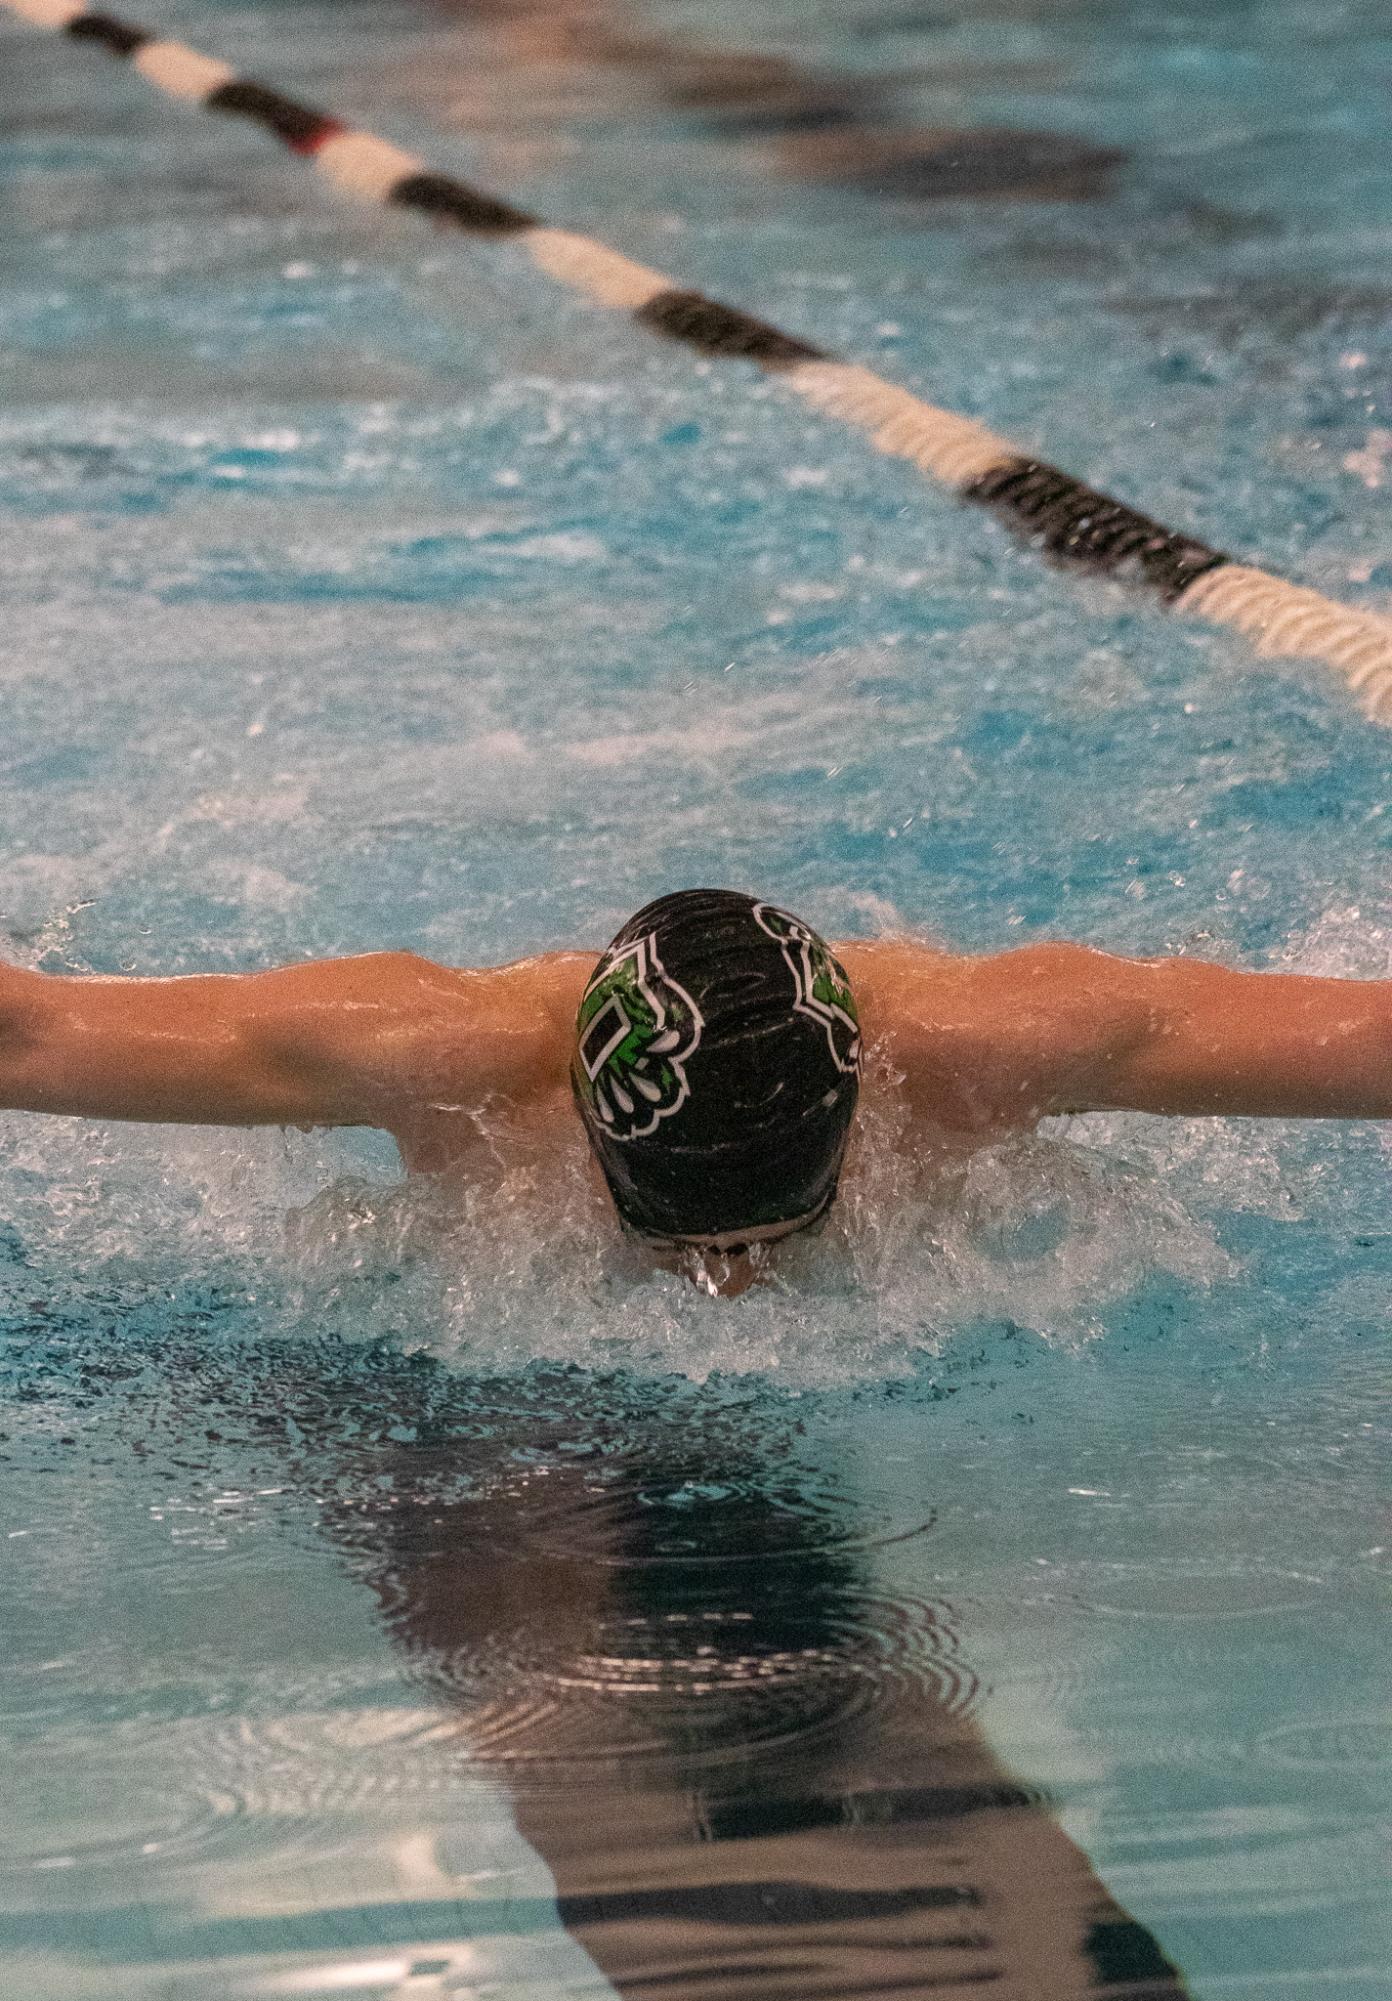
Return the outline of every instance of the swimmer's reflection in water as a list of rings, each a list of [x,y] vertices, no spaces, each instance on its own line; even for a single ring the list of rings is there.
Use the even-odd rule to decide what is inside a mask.
[[[406,953],[382,953],[252,974],[170,979],[55,978],[0,965],[0,1107],[111,1119],[383,1128],[395,1137],[408,1173],[430,1177],[462,1213],[473,1194],[525,1187],[541,1203],[565,1190],[580,1122],[595,1171],[592,1194],[652,1261],[677,1263],[708,1290],[738,1293],[775,1268],[780,1243],[827,1217],[856,1128],[865,1048],[875,1052],[872,1080],[929,1188],[945,1165],[1056,1113],[1128,1109],[1162,1114],[1366,1118],[1392,1117],[1392,982],[1241,972],[1181,957],[1136,962],[1071,944],[1043,944],[976,958],[905,939],[828,945],[811,926],[777,905],[731,890],[691,889],[659,898],[627,921],[601,957],[564,951],[488,970],[450,969]]]
[[[391,1638],[436,1698],[459,1716],[465,1754],[507,1782],[520,1829],[553,1873],[560,1917],[621,1995],[640,2001],[825,2001],[992,1992],[1027,2001],[1178,2001],[1185,1987],[1153,1936],[1116,1903],[1040,1797],[1001,1764],[970,1713],[975,1684],[961,1657],[949,1608],[917,1605],[877,1585],[849,1521],[802,1495],[755,1417],[663,1431],[662,1423],[588,1412],[581,1380],[571,1377],[530,1393],[513,1386],[460,1421],[405,1412],[418,1439],[372,1464],[358,1500],[338,1489],[325,1524],[376,1593]]]
[[[925,126],[899,105],[899,92],[921,75],[876,76],[814,68],[762,50],[713,47],[656,32],[615,0],[442,0],[450,11],[487,25],[515,60],[548,66],[599,63],[621,70],[687,121],[727,138],[757,144],[759,163],[790,179],[841,184],[863,195],[903,200],[1082,201],[1109,196],[1125,153],[1072,134],[996,127],[969,129]],[[1022,81],[1030,90],[1058,81],[1050,65],[1004,65],[999,58],[964,73],[938,54],[926,66],[926,79],[938,88],[985,82],[990,89]]]

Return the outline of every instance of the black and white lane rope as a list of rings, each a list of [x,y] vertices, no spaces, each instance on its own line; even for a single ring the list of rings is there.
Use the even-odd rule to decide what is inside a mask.
[[[1169,608],[1239,632],[1261,657],[1312,657],[1340,673],[1368,716],[1392,723],[1392,617],[1354,610],[1174,532],[1011,445],[975,421],[939,408],[877,375],[672,281],[590,237],[557,228],[456,178],[433,171],[417,156],[247,79],[187,46],[68,0],[0,0],[22,19],[127,59],[150,83],[170,96],[259,123],[353,197],[410,210],[478,237],[513,237],[544,273],[606,308],[627,312],[645,327],[710,357],[747,360],[774,374],[815,408],[860,430],[884,454],[902,457],[964,498],[985,505],[1050,555],[1095,573],[1113,573],[1151,587]]]

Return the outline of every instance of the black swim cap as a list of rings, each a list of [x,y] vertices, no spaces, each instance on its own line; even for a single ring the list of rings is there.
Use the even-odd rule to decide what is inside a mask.
[[[829,1205],[834,1192],[859,1085],[861,1037],[847,975],[818,934],[784,910],[732,891],[697,889],[666,895],[642,909],[618,932],[590,979],[579,1010],[572,1078],[577,1104],[622,1219],[643,1234],[666,1238],[714,1236],[775,1225],[809,1223]]]

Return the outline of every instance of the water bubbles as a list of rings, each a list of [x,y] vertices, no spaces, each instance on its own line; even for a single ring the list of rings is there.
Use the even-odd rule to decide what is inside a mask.
[[[1379,902],[1375,913],[1342,901],[1331,902],[1305,931],[1291,940],[1280,955],[1281,969],[1326,977],[1392,979],[1392,906]]]
[[[563,1110],[544,1173],[508,1154],[507,1137],[480,1114],[480,1179],[391,1181],[390,1150],[379,1150],[380,1172],[354,1171],[372,1150],[355,1135],[219,1134],[17,1121],[5,1170],[15,1253],[0,1264],[0,1301],[22,1302],[38,1290],[113,1295],[146,1314],[164,1297],[171,1320],[198,1285],[244,1300],[262,1334],[393,1342],[463,1369],[524,1367],[543,1360],[693,1378],[761,1376],[792,1391],[912,1376],[945,1355],[962,1332],[1002,1321],[1068,1347],[1096,1338],[1108,1307],[1162,1274],[1189,1287],[1212,1288],[1237,1269],[1204,1211],[1212,1194],[1279,1214],[1289,1195],[1271,1163],[1247,1159],[1237,1138],[1188,1126],[1140,1139],[1125,1122],[1063,1127],[954,1155],[909,1137],[890,1077],[872,1075],[838,1204],[823,1230],[780,1245],[759,1285],[741,1299],[708,1298],[679,1273],[657,1270],[621,1236],[594,1178],[579,1128]],[[1193,1204],[1175,1187],[1198,1168],[1202,1200]]]

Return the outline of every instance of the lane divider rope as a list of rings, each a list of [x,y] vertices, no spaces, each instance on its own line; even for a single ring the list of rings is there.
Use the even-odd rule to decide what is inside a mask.
[[[1260,657],[1315,658],[1340,674],[1368,716],[1392,723],[1392,617],[1357,610],[1244,563],[1157,522],[1011,445],[976,421],[934,406],[882,377],[672,280],[590,237],[556,227],[459,179],[434,171],[417,156],[235,73],[229,65],[73,0],[0,0],[0,4],[30,23],[98,46],[132,64],[150,83],[171,97],[260,124],[352,197],[410,210],[479,237],[514,237],[546,275],[606,308],[627,312],[645,328],[712,358],[746,360],[772,373],[817,410],[862,431],[883,454],[904,458],[964,499],[984,505],[1056,560],[1148,585],[1169,608],[1243,634]]]

